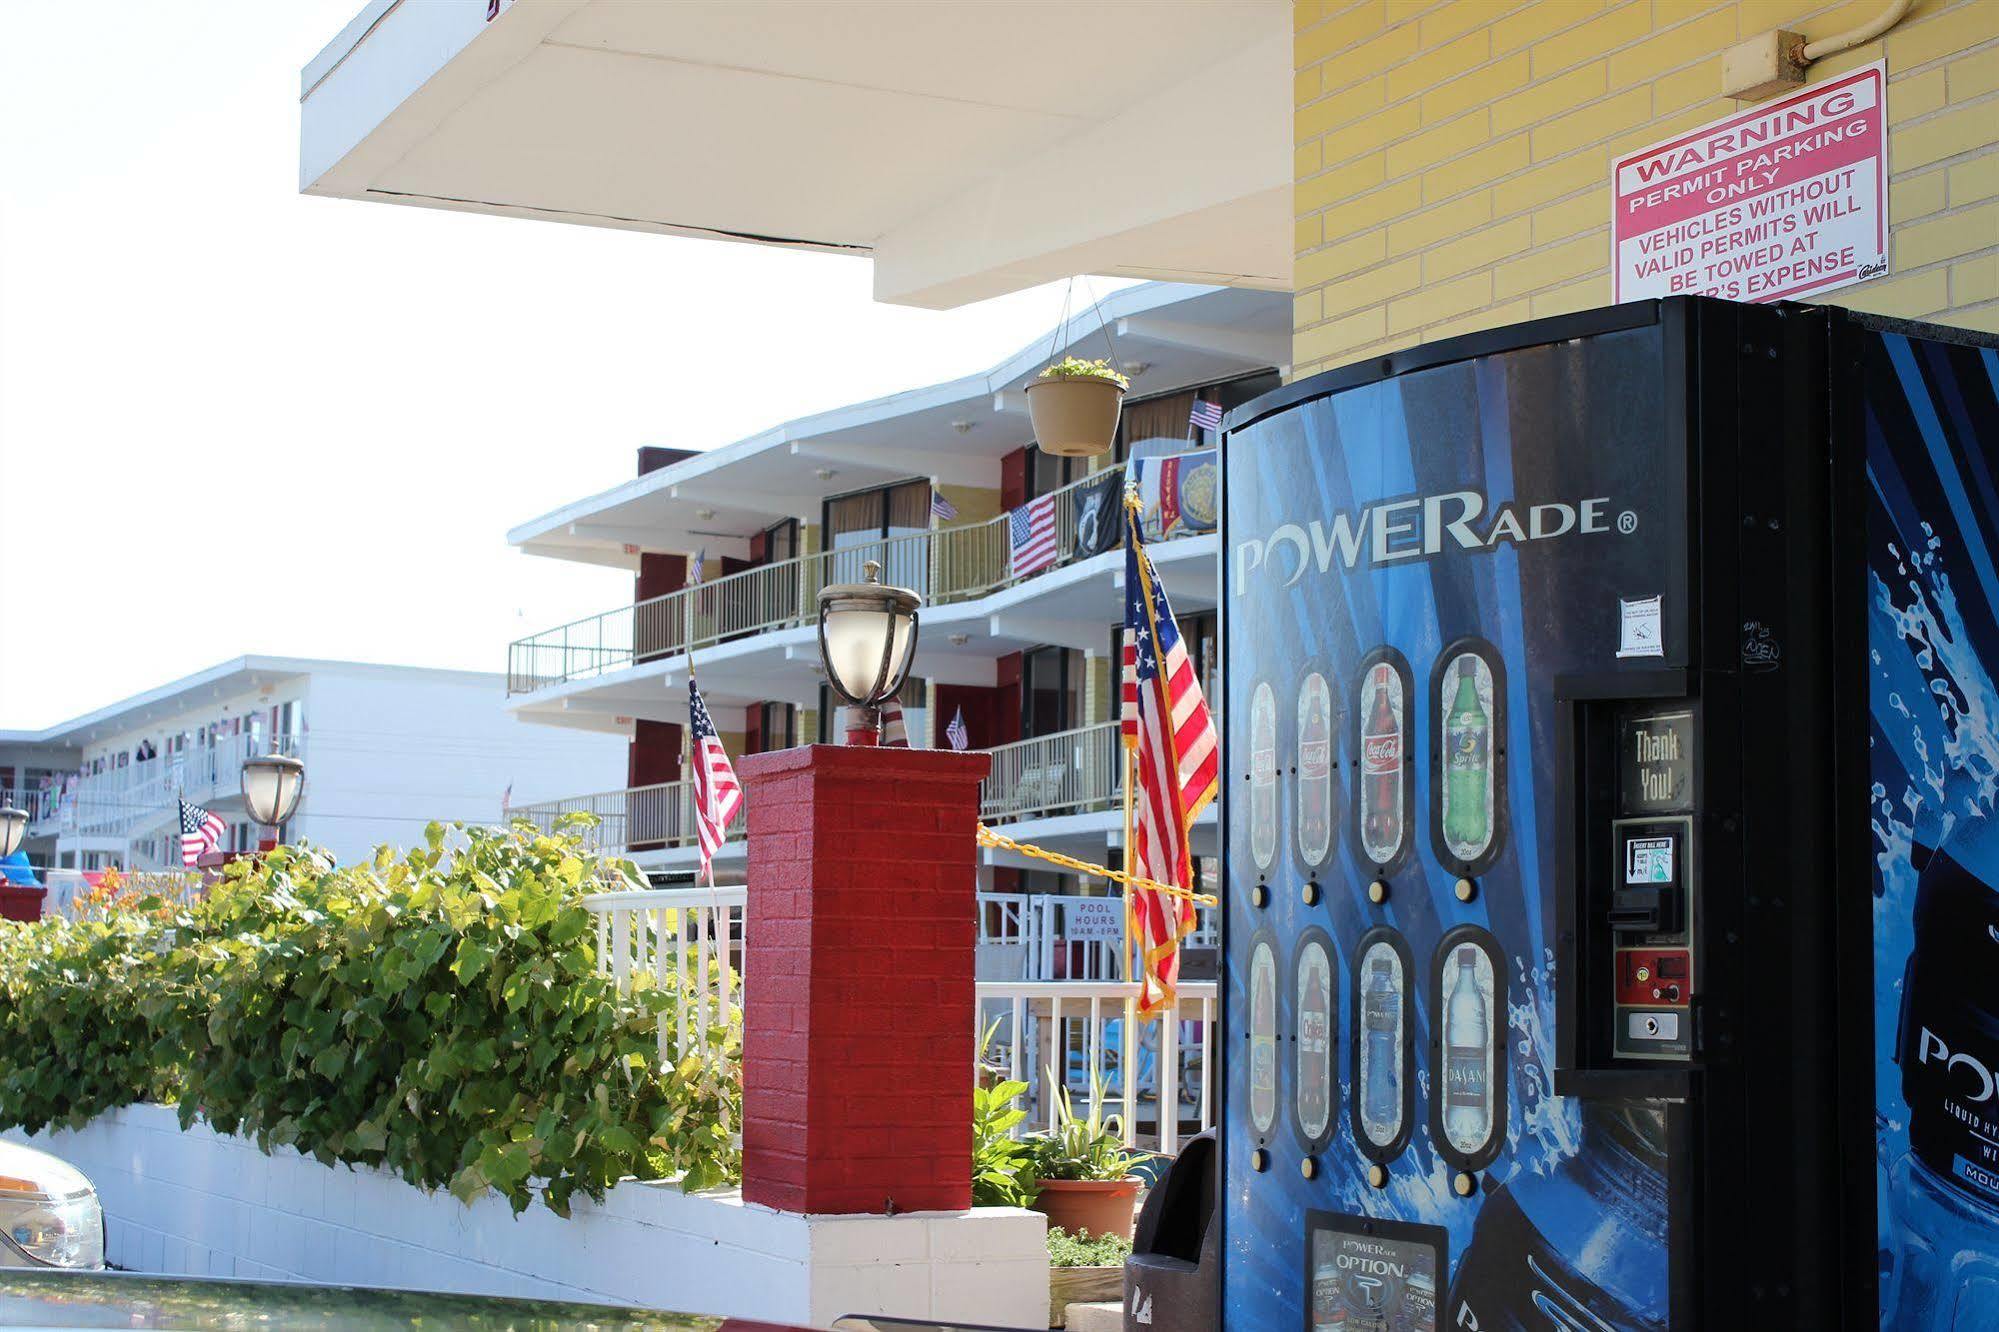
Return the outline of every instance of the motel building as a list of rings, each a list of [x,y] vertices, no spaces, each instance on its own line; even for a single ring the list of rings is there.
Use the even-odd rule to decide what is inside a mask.
[[[1117,506],[1130,483],[1146,505],[1143,531],[1179,614],[1194,663],[1213,692],[1217,601],[1213,432],[1191,423],[1197,400],[1226,410],[1278,385],[1289,342],[1287,301],[1255,291],[1152,282],[1117,292],[1069,323],[1070,354],[1114,357],[1136,374],[1113,450],[1101,459],[1062,458],[1036,449],[1022,394],[1050,351],[1048,336],[994,367],[952,381],[786,423],[707,453],[641,448],[634,479],[516,527],[508,539],[526,554],[632,569],[633,602],[528,635],[508,648],[508,706],[524,723],[619,736],[630,742],[627,784],[521,808],[543,823],[580,809],[602,819],[595,836],[667,883],[691,881],[698,858],[690,783],[682,772],[689,669],[735,756],[835,740],[844,732],[820,663],[815,598],[826,584],[862,581],[865,562],[924,597],[918,652],[900,701],[911,744],[945,747],[953,719],[962,720],[967,745],[993,755],[980,816],[1008,836],[1097,862],[1118,856],[1122,835],[1122,749],[1117,736],[1115,663],[1121,651],[1125,568]],[[1064,905],[1099,888],[1015,853],[989,850],[980,870],[993,963],[1017,979],[1113,978],[1116,946],[1072,940]],[[739,836],[717,853],[717,880],[741,884],[745,849]],[[1038,518],[1042,544],[1014,549],[1011,515]],[[1198,827],[1195,852],[1213,878],[1213,811]],[[693,553],[701,552],[702,582],[690,584]]]
[[[1118,825],[1112,704],[1118,562],[1076,547],[1077,507],[1106,472],[1213,441],[1185,429],[1190,398],[1236,406],[1270,385],[1337,370],[1357,384],[1423,368],[1431,344],[1678,294],[1812,303],[1999,334],[1999,4],[1973,0],[1090,0],[1067,4],[633,4],[615,0],[500,0],[491,6],[371,0],[302,72],[300,189],[309,194],[817,251],[867,260],[878,300],[941,310],[1085,273],[1143,281],[1104,302],[1121,361],[1143,364],[1114,454],[1085,469],[1039,456],[1015,399],[1042,359],[1033,350],[966,380],[810,418],[704,455],[642,452],[634,480],[515,529],[523,551],[632,568],[634,602],[516,642],[508,664],[509,706],[523,722],[612,734],[629,746],[626,782],[540,808],[584,807],[663,881],[684,877],[693,858],[678,762],[689,656],[737,751],[829,738],[837,728],[812,667],[811,590],[880,557],[887,579],[924,593],[921,647],[904,705],[916,744],[938,745],[954,716],[994,758],[981,813],[994,827],[1084,856],[1116,858]],[[1044,1017],[1089,1012],[1082,1042],[1100,1039],[1089,960],[1067,945],[1040,952],[1029,923],[981,919],[981,999]],[[1296,1109],[1290,1127],[1229,1145],[1228,1201],[1307,1198],[1360,1157],[1314,1156]],[[1207,616],[1233,614],[1214,537],[1190,529],[1153,547],[1195,654],[1221,700]],[[1156,1116],[1158,1146],[1214,1118],[1210,1010],[1182,1008],[1157,1067],[1179,1080],[1181,1114]],[[1063,549],[1054,566],[1015,578],[1005,564],[1005,515],[1052,495]],[[1010,899],[1086,899],[1094,890],[1013,859],[981,859],[982,919]],[[1271,900],[1253,875],[1225,911],[1325,909],[1316,881]],[[1436,876],[1440,917],[1481,917],[1489,905],[1466,872]],[[1474,1164],[1434,1174],[1440,1202],[1504,1185]],[[1839,164],[1810,183],[1777,189],[1779,167],[1825,153]],[[1618,326],[1615,313],[1550,326],[1591,333]],[[1273,1227],[1305,1216],[1286,1202],[1253,1219]],[[1393,1202],[1380,1164],[1356,1190]],[[704,582],[686,591],[686,557],[705,548]],[[1240,745],[1252,718],[1222,715],[1223,730]],[[1872,1268],[1873,1234],[1842,1265]],[[1231,928],[1229,983],[1246,982]],[[1213,828],[1197,831],[1196,854],[1215,855]],[[1273,1289],[1303,1266],[1286,1250]],[[1275,966],[1303,972],[1286,938]]]
[[[36,730],[0,730],[0,800],[31,816],[22,849],[56,910],[80,887],[81,875],[115,867],[125,872],[181,869],[178,812],[182,800],[217,814],[226,826],[218,851],[252,851],[267,837],[309,842],[348,864],[366,858],[379,846],[416,846],[429,820],[496,823],[511,783],[515,800],[535,798],[617,772],[623,756],[616,742],[590,734],[523,731],[495,706],[504,682],[495,674],[249,654],[103,706],[74,719]],[[240,789],[243,762],[273,752],[305,763],[304,786],[290,821],[275,831],[253,823]]]

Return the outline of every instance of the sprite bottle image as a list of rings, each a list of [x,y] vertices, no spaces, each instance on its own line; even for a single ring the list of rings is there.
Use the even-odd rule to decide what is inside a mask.
[[[1490,720],[1478,692],[1479,658],[1467,652],[1455,660],[1456,691],[1445,715],[1443,731],[1442,833],[1451,852],[1464,860],[1474,860],[1488,848],[1492,835],[1492,814]]]

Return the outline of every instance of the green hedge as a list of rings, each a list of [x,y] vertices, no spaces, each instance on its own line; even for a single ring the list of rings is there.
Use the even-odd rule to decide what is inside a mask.
[[[183,1125],[201,1116],[219,1130],[293,1147],[322,1161],[383,1166],[422,1188],[446,1187],[466,1202],[491,1188],[522,1211],[537,1193],[561,1215],[577,1190],[596,1198],[621,1178],[683,1176],[690,1190],[731,1179],[738,1168],[729,1126],[740,1123],[735,1030],[713,1027],[705,1034],[719,1058],[658,1067],[659,1023],[674,1022],[684,993],[641,980],[628,995],[596,971],[594,921],[581,899],[600,875],[633,873],[585,854],[574,831],[545,834],[519,822],[504,829],[427,829],[426,847],[398,857],[385,847],[370,864],[331,870],[306,849],[284,848],[230,866],[205,902],[178,908],[151,901],[99,923],[46,922],[0,932],[0,1122],[29,1129],[82,1123],[106,1109],[139,1100],[177,1098]]]

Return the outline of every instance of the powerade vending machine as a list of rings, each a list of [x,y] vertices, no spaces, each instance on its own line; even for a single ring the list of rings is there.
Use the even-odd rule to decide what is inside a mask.
[[[1753,307],[1684,298],[1578,314],[1414,349],[1286,386],[1232,414],[1224,447],[1226,955],[1223,1150],[1223,1319],[1230,1330],[1999,1329],[1999,342],[1810,306]]]

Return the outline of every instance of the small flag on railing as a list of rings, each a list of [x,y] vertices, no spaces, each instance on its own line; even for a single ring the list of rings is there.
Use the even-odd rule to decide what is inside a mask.
[[[688,585],[698,585],[703,581],[705,565],[705,547],[696,551],[688,568]]]
[[[180,799],[178,803],[179,825],[184,868],[194,868],[202,855],[218,849],[227,826],[219,815]]]
[[[1034,499],[1009,513],[1010,576],[1020,578],[1053,565],[1057,558],[1055,496],[1049,495]]]
[[[693,764],[692,783],[699,844],[699,869],[713,887],[715,881],[712,863],[715,852],[725,843],[727,828],[742,804],[742,789],[694,678],[689,678],[690,732]]]
[[[947,739],[952,749],[962,751],[968,748],[969,738],[961,706],[955,712],[951,722],[947,725],[946,732]]]
[[[1218,404],[1197,399],[1193,404],[1190,415],[1190,425],[1205,430],[1216,431],[1221,429],[1224,415],[1222,407]]]
[[[880,747],[909,747],[908,735],[902,706],[898,700],[892,699],[882,704],[880,730],[878,743]]]
[[[940,521],[947,522],[955,520],[959,514],[957,508],[937,490],[933,489],[930,506],[930,513]]]
[[[503,822],[511,813],[511,795],[513,783],[510,781],[504,791],[500,805]]]

